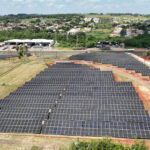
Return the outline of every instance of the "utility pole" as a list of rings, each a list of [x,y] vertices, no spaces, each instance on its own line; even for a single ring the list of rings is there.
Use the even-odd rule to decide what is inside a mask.
[[[10,57],[11,53],[10,46],[8,48],[8,53],[9,63],[11,63],[11,55]]]
[[[57,58],[57,49],[56,51],[56,60]]]
[[[66,33],[66,40],[68,44],[69,38],[69,33]]]
[[[78,42],[79,38],[78,40],[78,34],[76,34],[76,47],[78,47]]]
[[[98,29],[100,26],[101,22],[101,18],[99,18]]]
[[[40,46],[40,58],[42,61],[42,44],[38,45]]]
[[[57,31],[55,29],[55,45],[57,41]]]
[[[95,24],[92,26],[92,34],[94,34]],[[98,26],[98,28],[99,28],[99,27]]]
[[[87,48],[88,38],[88,34],[89,33],[85,32],[85,48]]]

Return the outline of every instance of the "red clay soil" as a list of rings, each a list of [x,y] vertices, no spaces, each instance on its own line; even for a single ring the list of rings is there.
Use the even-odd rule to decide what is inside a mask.
[[[117,82],[121,82],[121,80],[116,73],[112,73],[114,74],[115,81]]]
[[[9,97],[7,96],[5,97],[3,98],[6,99]]]
[[[147,92],[140,89],[137,85],[133,84],[133,86],[134,86],[136,91],[138,94],[140,98],[143,102],[146,109],[148,110],[150,116],[150,92]]]
[[[47,62],[47,65],[52,66],[54,66],[52,65],[56,62]]]
[[[137,55],[140,57],[148,61],[150,61],[150,56],[149,56]]]

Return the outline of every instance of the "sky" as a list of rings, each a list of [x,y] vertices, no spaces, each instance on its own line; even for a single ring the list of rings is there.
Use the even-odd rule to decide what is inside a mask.
[[[150,14],[150,0],[0,0],[0,15],[15,14],[21,13],[32,14],[47,14],[76,13],[124,13],[133,13],[146,14]]]

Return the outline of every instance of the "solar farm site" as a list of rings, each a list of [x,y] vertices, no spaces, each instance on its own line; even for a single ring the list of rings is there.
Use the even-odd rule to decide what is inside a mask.
[[[83,66],[79,64],[75,64],[72,62],[64,62],[62,63],[57,63],[50,67],[50,66],[39,74],[29,82],[26,82],[24,86],[18,88],[16,92],[10,94],[6,99],[0,100],[0,133],[22,133],[45,134],[56,135],[79,136],[101,137],[105,136],[121,138],[131,138],[150,139],[150,117],[131,82],[116,82],[112,71],[102,71],[99,69],[92,69],[87,66]],[[82,54],[77,56],[73,56],[72,59],[83,59]],[[91,54],[91,59],[98,61],[98,56],[92,56],[95,54]],[[90,58],[88,54],[85,54],[84,60],[89,60]],[[141,65],[138,70],[145,72]],[[139,62],[132,63],[135,65]],[[112,60],[114,56],[108,60]],[[118,63],[115,59],[114,63]],[[107,62],[107,58],[104,60]],[[128,60],[126,60],[126,61],[128,65]],[[121,63],[123,66],[123,61]]]

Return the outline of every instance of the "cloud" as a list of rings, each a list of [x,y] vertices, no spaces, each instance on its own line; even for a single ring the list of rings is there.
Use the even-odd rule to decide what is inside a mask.
[[[13,2],[24,2],[24,0],[13,0]]]
[[[31,2],[31,3],[35,0],[12,0],[12,2],[16,2],[18,3],[21,2],[19,3],[24,2]]]
[[[93,12],[98,13],[120,13],[141,13],[150,14],[150,0],[0,0],[1,2],[0,9],[0,13],[1,15],[5,14],[16,13],[44,13],[48,14],[55,13],[89,13]],[[9,6],[8,4],[9,2]]]
[[[150,0],[135,0],[135,2],[143,2],[141,3],[146,2],[150,2]]]
[[[87,2],[95,2],[93,3],[97,2],[100,2],[100,0],[87,0]]]

